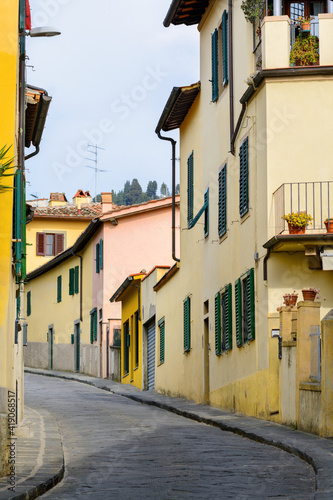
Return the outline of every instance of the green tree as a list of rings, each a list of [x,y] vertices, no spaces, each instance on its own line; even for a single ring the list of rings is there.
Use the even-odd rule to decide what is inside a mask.
[[[149,181],[146,192],[148,199],[150,199],[152,200],[157,198],[157,182],[155,181]]]
[[[175,194],[180,194],[180,184],[178,183],[175,187]]]
[[[131,183],[127,194],[125,193],[125,189],[124,187],[124,192],[126,205],[131,205],[136,204],[140,202],[140,197],[142,194],[142,189],[137,179],[133,179]]]
[[[168,188],[166,184],[163,182],[160,189],[161,196],[164,197],[170,196],[170,193]]]

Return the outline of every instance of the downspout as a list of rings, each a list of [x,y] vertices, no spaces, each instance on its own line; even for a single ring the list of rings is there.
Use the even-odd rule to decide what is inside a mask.
[[[19,223],[20,229],[19,234],[14,237],[22,242],[16,244],[16,258],[18,262],[17,270],[20,275],[20,280],[22,284],[24,279],[22,271],[22,254],[25,253],[25,249],[22,244],[25,228],[23,224],[25,217],[23,213],[25,213],[25,206],[23,205],[24,177],[24,159],[25,123],[25,56],[26,58],[25,49],[25,23],[26,21],[25,0],[20,0],[19,23],[19,46],[20,50],[19,61],[19,119],[18,142],[18,165],[17,167],[20,173],[20,180],[17,189],[19,189],[18,197],[20,198],[21,203],[19,215],[20,220]]]
[[[81,255],[78,255],[78,256],[80,260],[80,320],[82,323],[83,319],[83,289],[82,291],[83,283],[83,259]]]
[[[268,277],[267,268],[267,262],[271,251],[269,247],[267,250],[267,252],[264,258],[263,265],[263,280],[266,281],[267,281]]]
[[[243,102],[245,103],[242,103],[242,107],[236,126],[234,133],[231,140],[231,153],[232,151],[234,155],[235,153],[235,142],[245,114],[246,112],[247,106],[247,102]]]
[[[39,146],[36,146],[36,147],[35,151],[26,156],[25,155],[25,160],[27,160],[38,154],[40,149]]]
[[[176,257],[175,252],[175,154],[176,142],[173,138],[162,136],[161,137],[160,130],[156,132],[159,138],[159,139],[164,140],[171,142],[172,146],[172,259],[176,261],[176,262],[180,262],[180,259]]]
[[[233,65],[233,33],[232,29],[233,25],[232,20],[232,0],[228,0],[228,33],[229,55],[229,102],[230,124],[230,149],[231,153],[235,156],[235,150],[233,142],[234,132],[234,98]]]

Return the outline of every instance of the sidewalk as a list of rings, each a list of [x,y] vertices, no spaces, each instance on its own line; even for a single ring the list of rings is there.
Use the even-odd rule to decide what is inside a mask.
[[[82,382],[141,403],[155,406],[188,418],[229,431],[259,442],[274,446],[302,458],[314,468],[316,475],[316,499],[324,500],[333,499],[333,441],[298,431],[294,431],[287,427],[254,418],[232,413],[208,406],[203,406],[184,399],[163,396],[154,391],[146,391],[142,392],[133,386],[123,385],[110,380],[93,378],[87,375],[27,368],[26,372]],[[24,422],[31,428],[31,424],[36,427],[42,417],[46,429],[34,435],[17,441],[22,450],[22,456],[29,457],[30,468],[25,464],[25,470],[16,481],[17,486],[15,495],[9,495],[1,490],[4,481],[0,482],[0,499],[19,498],[35,498],[34,493],[39,484],[39,494],[45,491],[47,486],[54,485],[63,477],[63,458],[61,444],[56,422],[48,415],[37,414],[28,408]],[[44,454],[41,453],[43,439],[48,444],[44,448]],[[15,496],[24,492],[28,492],[27,496]]]

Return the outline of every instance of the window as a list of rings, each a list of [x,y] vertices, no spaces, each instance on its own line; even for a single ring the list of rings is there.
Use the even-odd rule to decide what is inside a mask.
[[[69,269],[69,295],[79,294],[79,266],[75,266],[75,268],[73,268]]]
[[[43,256],[55,256],[64,251],[64,233],[42,233],[38,232],[36,236],[36,255]]]
[[[93,341],[97,341],[97,308],[95,308],[90,311],[90,343],[92,344],[95,342]]]
[[[27,294],[27,316],[30,316],[31,314],[31,291],[28,291]]]
[[[139,365],[139,322],[138,311],[136,311],[134,316],[135,326],[135,366],[138,367]]]
[[[124,338],[123,336],[124,354],[124,374],[128,374],[129,372],[129,356],[130,340],[129,321],[126,321],[123,325],[123,332]]]
[[[207,189],[204,194],[204,237],[206,238],[209,234],[209,189]]]
[[[226,87],[228,83],[228,16],[226,10],[224,10],[220,27],[215,29],[211,36],[211,46],[212,68],[212,77],[211,81],[212,85],[212,101],[216,102],[224,87]]]
[[[240,154],[239,152],[240,160],[240,181],[239,202],[239,206],[240,216],[243,217],[249,210],[249,183],[248,176],[249,178],[248,155],[248,137],[242,142],[240,148]]]
[[[74,271],[74,290],[75,294],[78,294],[79,292],[79,266],[75,266]]]
[[[103,268],[103,241],[104,240],[100,239],[99,243],[96,244],[96,251],[95,255],[96,267],[96,273],[99,273]]]
[[[163,318],[159,320],[158,324],[159,330],[159,336],[160,350],[160,354],[159,358],[160,364],[165,362],[165,320],[164,316]]]
[[[191,330],[190,309],[190,298],[188,295],[184,301],[183,306],[184,304],[184,353],[189,352],[191,348]]]
[[[235,298],[236,320],[236,336],[237,346],[240,347],[245,343],[255,339],[255,304],[254,281],[254,270],[253,268],[235,282]]]
[[[188,177],[187,198],[187,216],[188,226],[190,226],[192,222],[193,218],[193,151],[192,151],[188,158],[187,163]]]
[[[231,284],[229,284],[216,294],[215,299],[215,349],[216,355],[220,355],[223,352],[232,349],[232,288]]]
[[[57,303],[60,303],[62,300],[62,277],[61,275],[57,277]]]
[[[72,269],[69,269],[69,295],[74,295],[74,268],[70,268]]]
[[[227,230],[227,165],[225,164],[222,168],[219,173],[218,182],[219,188],[218,211],[218,233],[220,238],[226,234]]]

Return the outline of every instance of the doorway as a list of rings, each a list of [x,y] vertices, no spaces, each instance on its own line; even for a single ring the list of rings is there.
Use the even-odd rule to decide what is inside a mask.
[[[80,369],[80,321],[76,321],[74,325],[74,371],[79,373]]]
[[[207,316],[204,320],[203,344],[203,399],[205,403],[209,403],[210,383],[209,357],[210,350],[209,337],[209,319]]]
[[[53,370],[53,356],[54,336],[54,325],[50,325],[48,328],[47,338],[48,342],[48,366],[49,370]]]

